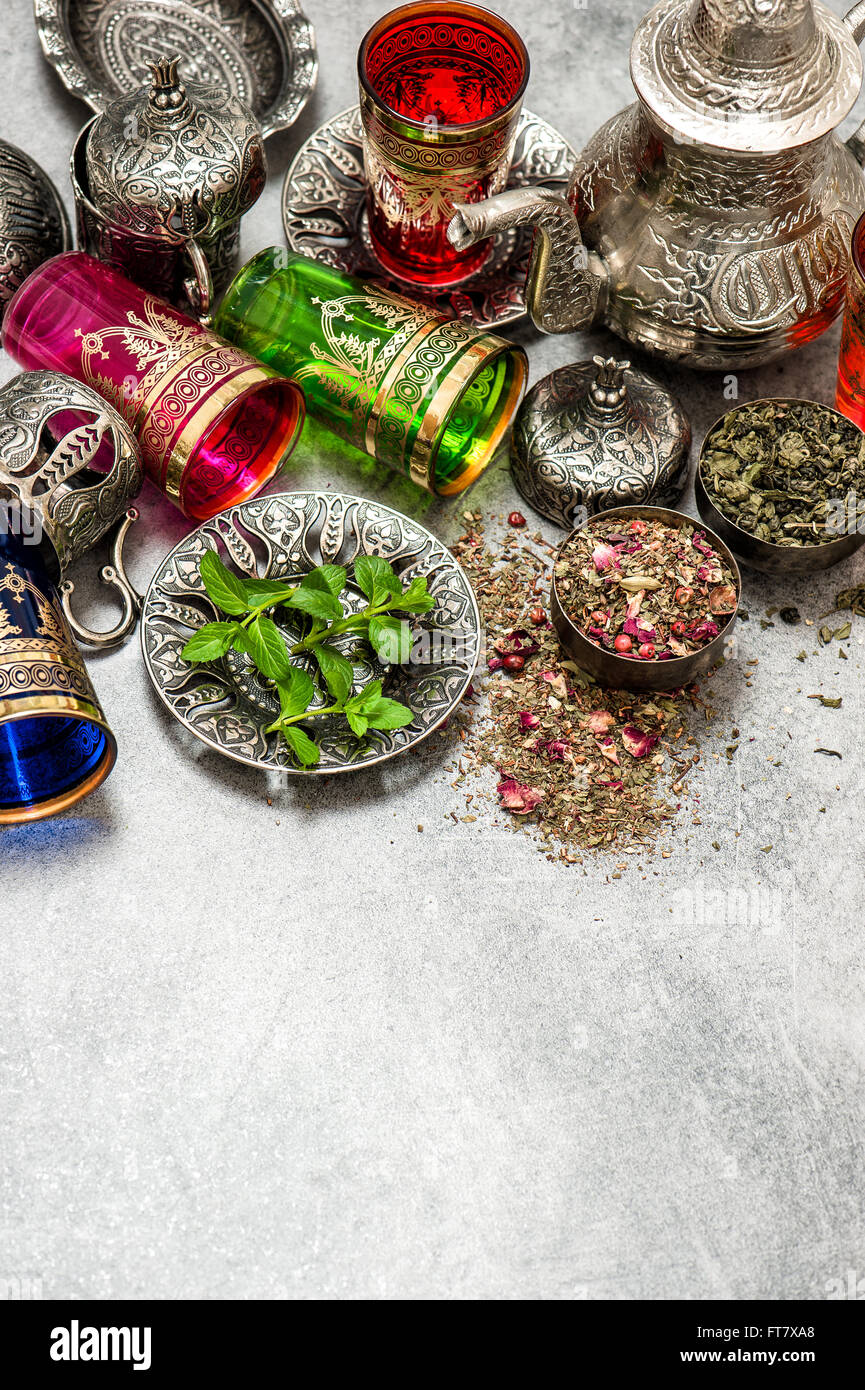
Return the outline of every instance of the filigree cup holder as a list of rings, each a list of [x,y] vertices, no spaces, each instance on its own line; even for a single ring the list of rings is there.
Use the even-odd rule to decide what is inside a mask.
[[[37,555],[49,581],[58,585],[66,620],[79,641],[99,648],[121,643],[134,627],[141,602],[125,572],[122,553],[125,536],[138,513],[131,505],[142,487],[143,474],[136,440],[126,422],[94,390],[56,372],[40,371],[20,374],[0,389],[0,531]],[[79,624],[69,605],[74,586],[66,571],[114,528],[112,563],[101,570],[101,579],[118,592],[122,605],[122,618],[111,630],[99,632]]]
[[[100,261],[78,251],[55,258],[32,274],[8,305],[3,325],[3,346],[24,368],[63,371],[89,386],[117,408],[137,438],[144,470],[153,483],[190,518],[201,521],[257,492],[289,456],[300,433],[305,412],[300,389],[159,298],[155,298]]]

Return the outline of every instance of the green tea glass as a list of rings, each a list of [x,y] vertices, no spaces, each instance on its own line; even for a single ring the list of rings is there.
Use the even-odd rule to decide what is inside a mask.
[[[346,441],[407,476],[433,494],[458,494],[479,476],[505,438],[521,399],[528,370],[523,349],[460,320],[445,321],[428,307],[357,280],[328,265],[278,248],[261,251],[242,269],[229,288],[216,315],[216,331],[303,388],[309,412]]]

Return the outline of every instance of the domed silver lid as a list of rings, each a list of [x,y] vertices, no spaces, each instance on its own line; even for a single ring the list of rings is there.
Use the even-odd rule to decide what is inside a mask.
[[[266,167],[261,130],[250,108],[225,89],[191,81],[183,82],[178,75],[179,57],[165,58],[151,64],[153,79],[150,89],[117,99],[95,120],[86,147],[86,169],[90,198],[102,214],[118,225],[142,233],[209,237],[238,218],[258,200],[266,180]]]
[[[861,56],[850,27],[817,0],[662,0],[639,23],[631,47],[631,76],[636,91],[663,130],[698,144],[744,152],[776,152],[805,144],[833,130],[849,112],[859,95],[863,72]]]
[[[690,423],[675,398],[651,376],[630,369],[630,362],[596,356],[592,360],[561,367],[533,386],[519,410],[511,439],[511,466],[513,478],[522,496],[535,510],[569,530],[594,513],[626,505],[671,505],[678,499],[686,480],[691,437]]]

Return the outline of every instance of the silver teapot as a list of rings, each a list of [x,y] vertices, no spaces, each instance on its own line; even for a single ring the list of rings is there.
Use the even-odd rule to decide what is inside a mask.
[[[460,206],[448,229],[451,242],[461,249],[498,231],[525,224],[537,227],[527,289],[527,306],[538,329],[555,334],[602,324],[642,350],[690,367],[723,370],[761,365],[825,332],[842,307],[852,228],[865,206],[865,123],[845,145],[833,133],[859,96],[863,70],[858,44],[865,34],[865,0],[842,20],[816,0],[662,0],[639,22],[631,48],[631,76],[639,100],[603,125],[581,154],[565,196],[544,188],[513,189],[480,203]]]

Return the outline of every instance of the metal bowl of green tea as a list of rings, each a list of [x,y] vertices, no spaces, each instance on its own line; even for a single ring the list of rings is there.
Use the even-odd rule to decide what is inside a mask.
[[[726,412],[709,430],[701,448],[695,483],[695,497],[700,516],[723,540],[740,561],[751,568],[770,573],[805,574],[829,568],[853,554],[865,540],[865,432],[836,409],[814,401],[776,398],[744,403]]]
[[[668,691],[688,685],[723,661],[735,622],[741,590],[741,576],[735,560],[725,543],[694,518],[673,509],[634,506],[603,511],[572,532],[559,547],[554,561],[549,612],[561,644],[575,663],[605,687],[638,691]]]

